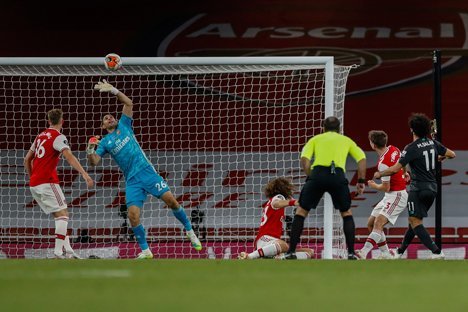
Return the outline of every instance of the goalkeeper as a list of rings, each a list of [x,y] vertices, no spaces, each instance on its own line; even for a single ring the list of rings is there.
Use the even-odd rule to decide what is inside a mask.
[[[163,178],[158,174],[149,161],[135,138],[132,126],[133,102],[124,94],[104,80],[95,85],[94,89],[102,93],[110,93],[116,96],[123,105],[121,120],[117,120],[110,114],[105,115],[102,120],[102,128],[108,132],[99,142],[99,137],[93,137],[89,140],[87,149],[88,161],[92,166],[96,166],[104,155],[108,153],[112,156],[125,176],[126,186],[126,202],[128,209],[128,217],[141,250],[137,259],[152,259],[153,255],[148,245],[143,226],[140,222],[140,211],[149,193],[158,198],[162,199],[171,210],[176,218],[183,224],[187,236],[190,240],[193,248],[197,250],[202,250],[201,243],[193,231],[191,223],[182,207],[175,198]]]

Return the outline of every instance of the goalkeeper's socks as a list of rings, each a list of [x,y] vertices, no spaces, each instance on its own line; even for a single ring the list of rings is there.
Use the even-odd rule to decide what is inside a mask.
[[[192,226],[191,223],[186,214],[185,211],[181,205],[180,207],[176,209],[172,209],[173,214],[176,218],[178,220],[183,224],[185,230],[188,231],[192,230]]]
[[[400,247],[396,250],[399,254],[403,254],[411,243],[414,237],[415,237],[415,233],[412,228],[411,225],[408,225],[408,228],[406,232],[405,233],[404,238],[402,242]]]
[[[68,217],[64,216],[60,216],[62,217],[55,218],[55,244],[54,253],[59,256],[63,255],[63,249],[66,236],[67,233]]]
[[[262,257],[273,257],[279,254],[281,250],[280,246],[275,243],[274,243],[261,248],[260,248],[249,254],[248,257],[250,259],[256,259]]]
[[[415,233],[419,238],[424,245],[434,253],[436,254],[440,254],[440,250],[433,240],[431,239],[430,235],[425,228],[423,224],[421,224],[416,227],[413,230]]]
[[[132,228],[138,243],[141,249],[141,250],[145,250],[149,248],[148,244],[146,240],[146,234],[144,228],[142,224],[140,224],[137,226]]]
[[[348,252],[348,254],[354,254],[355,250],[354,251],[355,235],[355,225],[354,220],[352,215],[347,216],[343,217],[343,229],[347,246]]]
[[[288,254],[295,253],[296,248],[298,243],[299,243],[301,234],[302,234],[304,223],[305,218],[303,216],[299,215],[295,215],[292,223],[291,232],[290,242],[288,252],[287,251]]]

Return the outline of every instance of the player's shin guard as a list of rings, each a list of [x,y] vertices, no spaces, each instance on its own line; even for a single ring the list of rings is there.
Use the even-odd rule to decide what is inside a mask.
[[[355,225],[354,220],[352,215],[347,216],[343,217],[343,229],[349,254],[354,254],[355,232]]]
[[[281,250],[280,246],[275,243],[274,243],[261,248],[256,250],[248,255],[249,260],[250,259],[256,259],[262,257],[273,257],[279,254]]]
[[[304,217],[299,215],[295,215],[292,223],[291,232],[290,242],[288,252],[287,251],[288,254],[295,253],[298,242],[299,244],[301,234],[302,234],[304,223],[305,218]]]
[[[56,218],[55,219],[55,246],[54,251],[55,255],[60,256],[63,254],[63,249],[66,236],[67,235],[68,217],[64,216]]]
[[[132,228],[138,243],[142,251],[143,251],[149,248],[146,238],[146,236],[144,228],[142,224],[140,224],[137,226]]]
[[[183,224],[185,230],[188,231],[192,230],[192,226],[191,223],[186,214],[185,211],[181,205],[180,207],[176,209],[172,209],[173,214],[176,218],[178,220]]]

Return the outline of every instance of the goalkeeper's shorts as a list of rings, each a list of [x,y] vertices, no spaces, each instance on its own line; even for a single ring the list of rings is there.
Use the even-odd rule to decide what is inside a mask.
[[[149,166],[132,177],[126,182],[126,203],[127,207],[136,206],[142,208],[144,203],[147,199],[147,195],[150,194],[158,198],[159,198],[165,193],[170,190],[166,181],[155,171],[153,167]]]

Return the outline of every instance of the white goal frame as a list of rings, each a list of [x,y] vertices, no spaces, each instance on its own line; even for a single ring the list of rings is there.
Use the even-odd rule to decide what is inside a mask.
[[[122,62],[124,67],[128,65],[317,65],[324,66],[325,70],[325,117],[332,116],[334,112],[334,57],[330,56],[304,57],[290,57],[286,56],[284,57],[122,57]],[[104,57],[0,57],[0,65],[14,66],[43,65],[41,66],[64,65],[103,65]],[[324,203],[324,222],[323,226],[324,232],[324,248],[322,256],[323,259],[333,259],[332,243],[333,237],[333,207],[330,195],[325,192]]]

